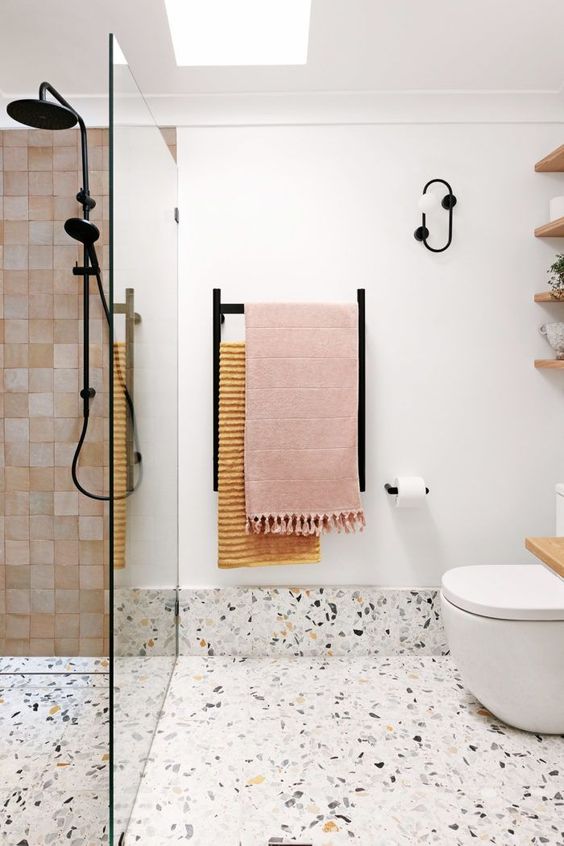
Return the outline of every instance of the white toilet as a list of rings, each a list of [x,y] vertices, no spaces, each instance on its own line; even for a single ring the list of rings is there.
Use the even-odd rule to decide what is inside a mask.
[[[446,572],[442,578],[441,601],[444,624],[452,656],[468,689],[491,713],[510,725],[536,733],[564,734],[564,581],[539,563],[529,565],[489,565],[460,567]],[[564,485],[557,485],[557,536],[564,536]]]

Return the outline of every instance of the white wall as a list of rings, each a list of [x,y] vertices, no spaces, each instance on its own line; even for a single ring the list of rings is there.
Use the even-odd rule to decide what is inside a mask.
[[[436,585],[447,567],[475,563],[529,561],[522,544],[525,534],[551,534],[554,529],[554,483],[564,479],[564,377],[561,372],[535,371],[532,359],[552,355],[537,330],[543,320],[564,318],[564,306],[533,304],[532,293],[546,288],[546,269],[562,242],[534,239],[532,229],[547,219],[549,197],[564,192],[564,175],[533,173],[534,162],[563,141],[562,125],[403,125],[296,126],[189,128],[179,131],[181,235],[180,263],[180,583],[186,585],[267,584],[318,584]],[[367,527],[364,535],[324,537],[322,564],[220,572],[216,565],[216,496],[212,491],[211,288],[221,286],[224,301],[277,300],[354,300],[357,286],[367,290]],[[412,238],[419,219],[416,201],[426,180],[436,176],[450,180],[457,196],[453,245],[446,253],[434,256]],[[396,512],[382,486],[397,474],[424,474],[431,489],[425,510]]]
[[[142,319],[135,329],[134,400],[138,445],[143,457],[141,482],[127,501],[126,567],[114,573],[116,586],[175,587],[177,582],[177,460],[177,229],[174,214],[177,198],[177,167],[158,127],[118,125],[122,110],[118,106],[116,114],[114,158],[114,300],[125,303],[125,288],[134,288],[135,309]],[[116,338],[124,340],[125,316],[115,315]]]

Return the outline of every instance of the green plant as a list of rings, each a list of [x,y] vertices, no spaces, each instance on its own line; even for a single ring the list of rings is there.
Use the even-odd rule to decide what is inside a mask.
[[[556,259],[547,272],[549,275],[549,285],[553,296],[559,299],[564,299],[564,254],[557,254]]]

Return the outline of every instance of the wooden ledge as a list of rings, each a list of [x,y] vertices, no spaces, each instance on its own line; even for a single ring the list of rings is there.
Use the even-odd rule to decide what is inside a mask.
[[[527,537],[525,540],[525,547],[555,573],[564,579],[564,537]]]

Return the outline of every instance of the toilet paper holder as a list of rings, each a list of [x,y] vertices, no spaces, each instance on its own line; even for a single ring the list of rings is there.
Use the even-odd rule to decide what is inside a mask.
[[[398,489],[397,487],[390,484],[391,483],[385,483],[384,487],[386,491],[389,495],[398,495]],[[425,488],[425,494],[429,494],[430,491],[428,487]]]

